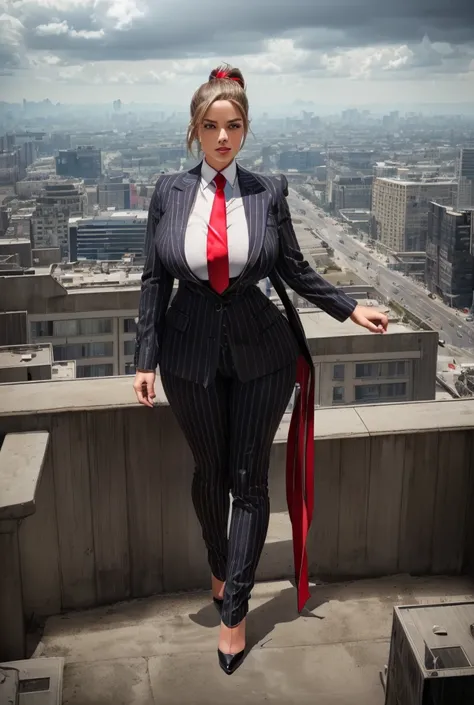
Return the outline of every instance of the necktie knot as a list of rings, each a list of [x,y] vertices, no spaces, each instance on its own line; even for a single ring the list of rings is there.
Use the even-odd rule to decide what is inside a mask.
[[[222,190],[225,188],[226,182],[227,181],[224,175],[220,173],[219,173],[215,175],[214,181],[218,190]]]

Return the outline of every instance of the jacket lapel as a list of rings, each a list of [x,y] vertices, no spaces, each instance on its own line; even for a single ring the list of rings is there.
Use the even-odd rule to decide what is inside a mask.
[[[185,279],[189,278],[198,283],[202,283],[195,275],[189,267],[185,254],[185,238],[187,225],[194,201],[196,192],[199,186],[201,173],[201,164],[199,164],[189,171],[184,172],[178,177],[173,185],[171,195],[171,202],[169,206],[171,210],[171,227],[169,228],[175,249],[176,261]]]
[[[271,194],[251,172],[237,164],[237,171],[240,190],[245,212],[248,228],[249,246],[248,259],[246,265],[234,284],[230,286],[228,291],[250,271],[255,265],[259,257],[264,241],[269,207],[271,202]]]

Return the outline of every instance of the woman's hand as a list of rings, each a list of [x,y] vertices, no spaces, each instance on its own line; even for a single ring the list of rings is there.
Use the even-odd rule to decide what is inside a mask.
[[[137,370],[133,386],[135,392],[139,403],[152,408],[154,407],[153,400],[156,396],[155,391],[155,372]]]
[[[374,333],[384,333],[387,331],[388,319],[386,315],[374,309],[374,308],[357,305],[350,317],[353,322],[360,326],[365,328]]]

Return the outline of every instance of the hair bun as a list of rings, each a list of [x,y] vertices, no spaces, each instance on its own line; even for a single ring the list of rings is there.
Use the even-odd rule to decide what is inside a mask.
[[[245,82],[243,76],[241,72],[238,68],[234,68],[227,64],[224,64],[212,70],[209,76],[209,82],[216,80],[231,80],[236,81],[245,91]]]

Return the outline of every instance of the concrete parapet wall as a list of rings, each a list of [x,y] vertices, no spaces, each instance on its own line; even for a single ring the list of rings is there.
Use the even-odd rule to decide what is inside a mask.
[[[163,592],[209,588],[210,576],[199,526],[191,502],[192,455],[160,388],[157,407],[151,410],[135,404],[129,378],[100,379],[6,385],[0,388],[0,434],[44,429],[50,433],[50,447],[36,496],[36,512],[22,522],[18,533],[25,615],[44,615]],[[315,578],[367,577],[407,572],[414,574],[457,574],[474,569],[472,506],[474,400],[449,401],[352,407],[316,410],[315,467],[315,512],[309,546],[310,571]],[[270,474],[272,517],[269,536],[257,578],[276,579],[292,576],[291,535],[286,511],[285,484],[286,426],[284,422],[273,446]]]

